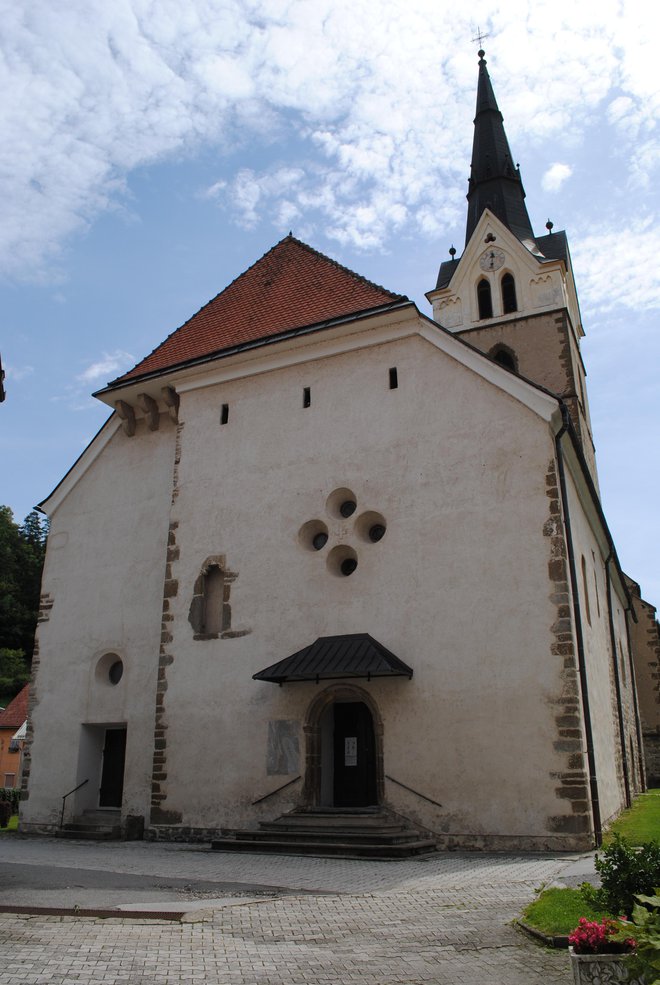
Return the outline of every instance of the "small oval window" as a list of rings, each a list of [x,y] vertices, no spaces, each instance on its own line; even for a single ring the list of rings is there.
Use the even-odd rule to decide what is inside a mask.
[[[119,683],[123,675],[123,662],[119,659],[114,662],[110,667],[108,673],[108,678],[111,684],[116,685]]]
[[[353,500],[345,500],[340,506],[340,513],[342,517],[347,518],[351,516],[355,512],[356,508],[356,502]]]

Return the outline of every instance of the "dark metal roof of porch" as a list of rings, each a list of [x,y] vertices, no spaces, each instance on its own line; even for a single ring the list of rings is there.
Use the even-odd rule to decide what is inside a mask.
[[[287,682],[332,680],[344,678],[365,678],[402,676],[411,679],[414,671],[375,639],[366,633],[341,635],[319,638],[312,644],[253,675],[253,679],[281,684]]]

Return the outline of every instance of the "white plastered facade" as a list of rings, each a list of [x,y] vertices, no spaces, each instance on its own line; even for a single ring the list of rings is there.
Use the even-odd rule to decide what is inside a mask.
[[[560,425],[558,401],[479,355],[409,307],[390,314],[356,321],[125,387],[122,398],[172,385],[180,396],[177,427],[162,409],[159,430],[151,431],[139,415],[134,436],[125,434],[114,417],[45,505],[52,522],[43,590],[53,602],[49,620],[40,627],[28,795],[21,814],[24,830],[46,830],[56,823],[62,795],[85,779],[91,780],[69,801],[71,814],[95,805],[100,749],[89,741],[89,728],[126,726],[126,759],[122,817],[139,816],[158,837],[203,837],[226,826],[248,826],[300,805],[305,781],[308,716],[321,691],[348,686],[368,695],[382,733],[382,803],[435,833],[441,843],[469,847],[584,848],[594,836],[590,807],[566,795],[571,783],[585,782],[583,719],[568,737],[562,734],[562,704],[577,679],[558,640],[558,599],[548,571],[564,531],[552,529],[550,486],[556,473],[555,435]],[[367,632],[413,668],[413,678],[284,684],[256,683],[251,675],[323,636]],[[215,639],[197,639],[189,617],[196,582],[207,559],[219,559],[229,577],[228,625]],[[623,805],[610,686],[604,681],[595,702],[609,817]],[[284,721],[293,738],[285,772],[272,771],[268,734]],[[358,509],[348,520],[329,515],[327,500],[339,488],[351,491]],[[315,518],[328,526],[329,542],[317,552],[300,540],[302,525]],[[372,544],[360,534],[359,518],[369,510],[383,516],[387,530],[381,541]],[[330,569],[333,547],[353,549],[359,566],[348,578]],[[108,652],[123,660],[124,676],[115,686],[102,677]],[[608,640],[595,637],[586,650],[596,679],[602,677],[599,653]],[[582,517],[586,493],[574,487],[570,514]],[[581,549],[589,552],[589,521],[577,519]],[[390,370],[396,367],[398,388],[390,389]],[[575,650],[574,624],[564,634]],[[310,388],[310,407],[303,407],[303,388]]]

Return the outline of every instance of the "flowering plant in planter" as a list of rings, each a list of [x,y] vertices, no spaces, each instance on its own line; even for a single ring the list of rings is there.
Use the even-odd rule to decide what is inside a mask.
[[[578,926],[568,937],[569,943],[572,947],[575,954],[622,954],[632,952],[636,946],[634,938],[621,939],[620,925],[616,920],[604,918],[601,922],[587,920],[583,917],[578,921]]]
[[[632,977],[628,962],[630,956],[634,955],[636,944],[632,937],[623,935],[620,922],[607,918],[599,922],[580,918],[578,926],[569,937],[571,961],[575,985],[617,985],[625,983],[641,985],[641,980]]]

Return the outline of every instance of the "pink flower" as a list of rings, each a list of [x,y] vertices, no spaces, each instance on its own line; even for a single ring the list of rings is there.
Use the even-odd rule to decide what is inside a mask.
[[[579,919],[578,927],[569,935],[568,939],[576,954],[605,953],[620,953],[634,949],[635,943],[632,938],[622,942],[614,940],[613,936],[617,930],[617,925],[614,920],[605,918],[600,922],[590,921],[583,917]]]

